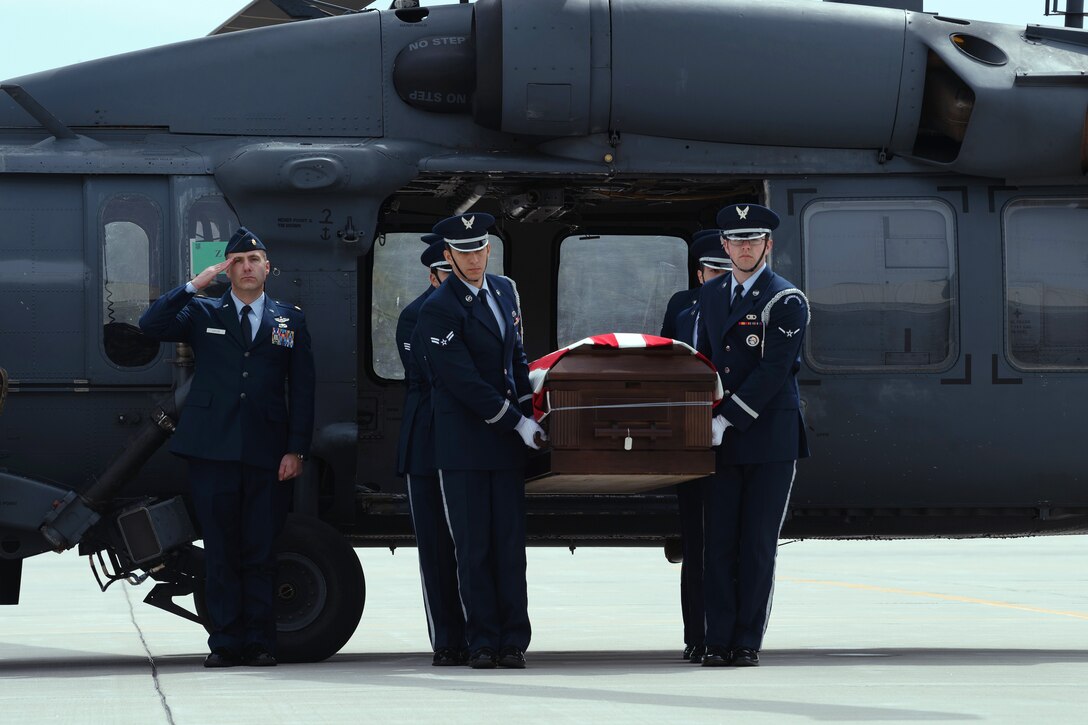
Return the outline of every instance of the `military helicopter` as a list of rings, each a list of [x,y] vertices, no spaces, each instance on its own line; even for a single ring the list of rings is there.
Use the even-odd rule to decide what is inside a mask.
[[[285,22],[236,32],[246,13],[208,37],[7,80],[0,87],[0,367],[0,602],[17,604],[23,559],[78,547],[101,584],[155,582],[146,602],[200,622],[202,563],[187,509],[184,466],[162,449],[184,400],[192,360],[186,349],[149,341],[134,324],[149,301],[208,266],[239,222],[259,232],[273,251],[269,292],[308,311],[319,370],[315,461],[296,489],[294,512],[281,542],[279,622],[282,660],[311,661],[331,656],[350,638],[363,611],[365,580],[353,548],[412,545],[404,483],[395,474],[395,446],[404,386],[392,334],[400,309],[424,288],[418,239],[440,217],[477,208],[498,217],[491,270],[514,276],[521,292],[530,358],[600,331],[657,332],[668,296],[693,282],[687,243],[726,202],[761,202],[781,212],[772,265],[807,291],[813,310],[800,379],[814,456],[799,469],[784,537],[1009,536],[1088,532],[1088,486],[1075,438],[1088,385],[1088,33],[1073,27],[1011,26],[923,13],[919,2],[508,0],[377,10],[347,2],[276,2]],[[632,495],[533,495],[527,509],[531,544],[663,546],[678,535],[674,498],[666,491]],[[1083,6],[1070,1],[1065,10],[1075,24]],[[174,600],[195,593],[195,613]]]

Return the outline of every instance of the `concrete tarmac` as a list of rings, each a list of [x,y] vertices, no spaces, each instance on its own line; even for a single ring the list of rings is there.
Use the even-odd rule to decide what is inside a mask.
[[[7,723],[436,723],[729,722],[733,723],[934,722],[1080,723],[1088,721],[1088,543],[1082,536],[993,541],[797,542],[781,546],[773,615],[758,669],[701,668],[683,662],[677,566],[652,549],[529,549],[529,598],[534,634],[526,671],[432,667],[414,549],[359,551],[367,579],[368,600],[359,629],[341,653],[323,663],[260,669],[204,670],[205,636],[198,627],[141,603],[149,588],[119,584],[99,594],[85,560],[72,553],[40,556],[25,562],[21,605],[0,608],[0,721]]]

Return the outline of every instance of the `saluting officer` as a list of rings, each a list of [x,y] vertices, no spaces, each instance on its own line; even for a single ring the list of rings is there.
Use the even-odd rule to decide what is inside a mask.
[[[695,663],[701,662],[705,649],[704,635],[705,629],[703,597],[703,532],[702,479],[677,484],[677,498],[680,520],[682,558],[681,569],[681,600],[685,646],[682,657]],[[694,347],[699,316],[698,295],[700,287],[729,271],[731,267],[729,258],[722,249],[719,229],[707,229],[695,233],[689,254],[696,263],[696,275],[700,286],[676,293],[670,302],[692,299],[690,305],[670,316],[668,310],[662,326],[662,336],[680,340]]]
[[[225,261],[205,269],[187,284],[169,292],[155,301],[140,319],[140,328],[153,339],[190,343],[195,356],[194,377],[170,446],[172,452],[189,460],[192,499],[205,544],[206,598],[211,633],[205,667],[276,665],[274,591],[276,571],[274,544],[290,505],[292,487],[287,483],[299,475],[310,448],[314,418],[315,370],[305,318],[300,308],[270,299],[263,289],[270,267],[264,243],[243,226],[231,238],[225,250]],[[232,287],[218,300],[194,296],[225,270]]]
[[[716,473],[703,484],[704,524],[704,594],[706,625],[706,650],[702,666],[756,666],[770,611],[777,544],[795,474],[797,459],[809,456],[796,379],[809,308],[805,295],[790,282],[771,271],[765,260],[774,247],[771,232],[780,224],[777,214],[758,204],[738,204],[722,208],[717,217],[722,243],[732,261],[732,273],[703,286],[699,299],[698,349],[711,358],[720,373],[726,396],[716,409],[713,425],[717,448]]]
[[[420,257],[421,263],[428,268],[430,284],[422,294],[404,308],[399,318],[396,334],[397,348],[404,366],[407,385],[398,449],[398,473],[406,476],[412,522],[415,535],[429,636],[433,652],[433,666],[464,665],[468,656],[464,617],[459,596],[453,544],[446,519],[435,461],[430,375],[424,343],[415,334],[419,312],[424,302],[452,271],[444,257],[445,241],[436,235],[428,234],[421,238],[429,244]]]
[[[488,231],[495,219],[489,214],[473,212],[441,220],[432,230],[446,241],[445,257],[454,273],[425,301],[421,309],[416,335],[424,341],[432,375],[436,461],[455,551],[470,654],[469,665],[474,668],[510,667],[523,669],[531,632],[527,609],[524,482],[525,446],[539,448],[534,436],[546,437],[532,417],[531,390],[521,334],[521,310],[512,280],[485,272],[489,254]]]

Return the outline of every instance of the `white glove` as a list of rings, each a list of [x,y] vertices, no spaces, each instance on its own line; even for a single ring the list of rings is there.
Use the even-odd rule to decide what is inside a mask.
[[[730,422],[726,420],[723,416],[719,415],[712,419],[712,447],[718,447],[722,442],[724,434],[727,428],[731,426]]]
[[[538,435],[542,441],[547,441],[548,438],[544,430],[533,418],[524,417],[515,425],[515,430],[521,437],[525,445],[535,450],[540,450],[541,446],[537,444],[535,439]]]

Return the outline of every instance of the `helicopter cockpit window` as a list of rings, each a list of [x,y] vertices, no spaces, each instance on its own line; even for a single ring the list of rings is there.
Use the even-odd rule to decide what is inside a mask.
[[[157,205],[145,197],[137,195],[120,195],[108,200],[102,209],[102,309],[104,350],[110,361],[121,367],[142,367],[152,362],[159,353],[160,343],[143,335],[138,328],[138,319],[150,302],[160,294],[159,263],[160,236],[162,226],[161,213]]]
[[[568,237],[561,243],[558,282],[557,341],[560,348],[587,336],[613,332],[658,334],[668,301],[675,292],[688,288],[687,244],[682,238],[666,236],[604,235],[598,236]]]
[[[804,289],[811,303],[812,321],[805,343],[807,357],[813,368],[827,370],[943,370],[952,364],[957,354],[955,244],[952,210],[941,201],[921,200],[863,200],[814,202],[805,209],[803,221],[805,273]]]
[[[401,311],[427,289],[428,283],[428,271],[420,262],[420,256],[426,248],[420,238],[426,231],[416,232],[397,232],[384,234],[377,239],[373,247],[372,298],[371,313],[371,362],[375,373],[381,378],[393,380],[404,380],[404,372],[396,343],[396,327]],[[493,234],[488,236],[491,247],[487,271],[493,274],[504,274],[504,249],[502,240]]]
[[[1088,219],[1088,199],[1032,199],[1014,201],[1006,207],[1003,218],[1006,265],[1006,343],[1010,362],[1023,369],[1088,369]]]

